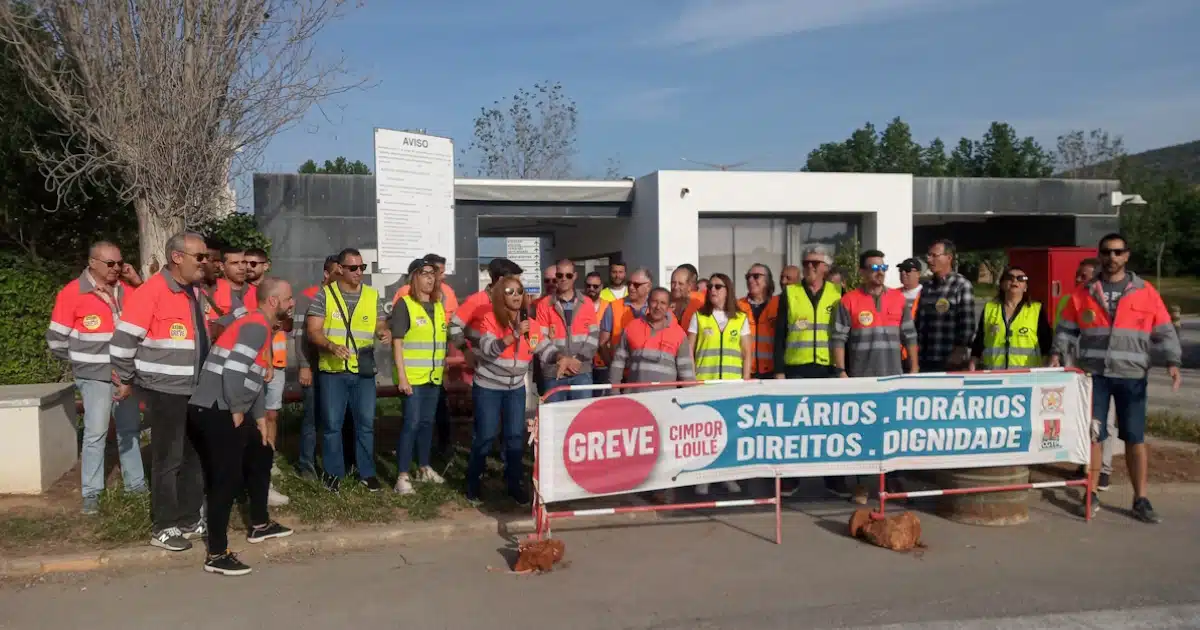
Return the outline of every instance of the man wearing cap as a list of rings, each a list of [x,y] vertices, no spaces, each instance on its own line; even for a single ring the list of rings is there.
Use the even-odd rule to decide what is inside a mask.
[[[905,298],[906,308],[915,322],[921,287],[920,279],[922,267],[919,261],[915,258],[908,258],[897,265],[902,285],[901,290]],[[909,365],[908,356],[908,349],[907,345],[901,345],[902,362],[907,371]]]

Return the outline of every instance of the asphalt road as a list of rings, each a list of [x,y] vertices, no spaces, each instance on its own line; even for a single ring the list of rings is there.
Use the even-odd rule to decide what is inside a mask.
[[[591,628],[684,629],[1009,627],[1048,628],[1200,627],[1200,539],[1196,535],[1200,493],[1171,494],[1162,489],[1154,499],[1166,522],[1157,526],[1143,525],[1118,512],[1108,510],[1090,525],[1066,513],[1064,506],[1042,501],[1034,506],[1031,523],[1015,528],[984,528],[959,525],[922,515],[926,551],[901,555],[851,540],[843,534],[850,507],[840,502],[807,503],[785,513],[784,545],[770,543],[774,521],[767,516],[737,515],[694,524],[660,524],[558,533],[567,545],[568,568],[545,576],[516,576],[486,571],[487,565],[502,565],[504,541],[496,538],[432,544],[334,557],[258,561],[255,574],[241,578],[216,577],[195,568],[120,576],[68,577],[26,588],[10,585],[0,590],[0,629],[85,628],[92,630],[188,629],[469,628]],[[1126,505],[1130,497],[1107,493],[1113,505]]]

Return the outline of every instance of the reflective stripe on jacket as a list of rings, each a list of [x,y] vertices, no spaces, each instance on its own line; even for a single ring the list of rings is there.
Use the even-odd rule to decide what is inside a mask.
[[[746,314],[739,311],[734,315],[729,317],[724,330],[719,327],[714,316],[696,312],[697,329],[695,345],[695,356],[696,376],[698,380],[737,380],[743,378],[743,362],[741,348],[741,329],[746,322]]]
[[[256,311],[237,319],[221,333],[211,348],[202,368],[195,391],[189,400],[191,404],[204,408],[215,407],[233,412],[249,414],[246,420],[252,422],[265,416],[265,398],[263,393],[270,351],[270,326],[261,312]],[[277,373],[273,378],[284,378],[283,373]]]
[[[815,364],[828,366],[832,364],[829,348],[829,339],[833,324],[834,313],[842,297],[841,291],[833,284],[825,283],[815,311],[811,301],[803,285],[798,283],[787,286],[784,296],[787,301],[788,329],[784,359],[785,364],[792,366]]]
[[[432,321],[424,306],[410,296],[404,296],[396,308],[406,308],[409,316],[409,327],[402,341],[402,355],[407,383],[412,386],[432,384],[441,385],[443,381],[447,344],[448,325],[444,306],[439,302],[434,305],[434,314]],[[400,383],[398,368],[393,366],[393,382]]]
[[[135,383],[143,388],[168,394],[190,394],[196,382],[199,355],[196,345],[196,325],[207,326],[206,321],[196,322],[192,304],[193,299],[203,299],[191,285],[180,285],[170,274],[169,268],[164,268],[127,297],[119,320],[116,324],[110,349],[113,367],[122,383]],[[186,291],[194,291],[192,299],[188,297]]]
[[[540,342],[540,332],[538,327],[531,322],[529,336],[517,335],[515,327],[509,326],[504,328],[500,326],[494,313],[489,310],[478,319],[478,325],[481,332],[473,383],[486,389],[506,391],[517,390],[525,385],[525,378],[533,359],[533,350]],[[504,345],[503,339],[509,332],[513,333],[515,340],[513,344]]]
[[[569,326],[565,323],[564,310],[556,296],[550,296],[537,304],[535,325],[540,328],[539,335],[540,341],[535,351],[544,368],[544,374],[554,374],[553,370],[559,358],[565,356],[574,358],[584,363],[591,363],[598,347],[599,329],[594,304],[590,299],[577,292],[572,302],[573,317]]]
[[[615,348],[612,368],[610,375],[614,383],[638,383],[688,381],[695,379],[695,368],[688,344],[686,332],[675,322],[673,317],[667,317],[663,325],[656,328],[644,318],[639,318],[627,324]]]
[[[1078,340],[1077,367],[1089,373],[1117,378],[1143,379],[1150,365],[1150,348],[1153,343],[1162,348],[1168,365],[1180,365],[1182,352],[1178,337],[1168,312],[1159,294],[1152,285],[1131,272],[1126,272],[1130,280],[1118,303],[1115,320],[1110,320],[1107,301],[1098,278],[1076,288],[1064,308],[1055,332],[1055,353],[1064,357],[1070,352],[1073,341]]]
[[[854,377],[875,377],[899,375],[903,373],[901,349],[905,342],[915,343],[916,331],[902,291],[886,288],[877,296],[870,294],[864,287],[845,293],[841,300],[833,334],[831,338],[835,347],[840,346],[845,347],[845,367],[848,375]]]
[[[986,303],[983,315],[983,326],[984,334],[981,366],[987,369],[1007,369],[1031,367],[1040,367],[1042,352],[1038,342],[1038,328],[1042,305],[1038,302],[1031,302],[1020,305],[1011,322],[1005,321],[1003,304],[993,300]]]
[[[52,355],[61,360],[68,361],[75,378],[111,382],[113,370],[110,353],[110,346],[122,303],[134,289],[120,280],[112,292],[113,304],[100,296],[89,274],[85,270],[78,279],[70,282],[57,294],[45,338]]]
[[[350,359],[342,360],[332,353],[324,350],[320,351],[318,366],[320,371],[331,373],[349,372],[359,374],[359,352],[373,348],[376,330],[379,294],[374,288],[362,284],[360,298],[350,316],[349,331],[353,339],[353,344],[347,337],[347,324],[343,321],[342,312],[347,308],[337,283],[330,283],[324,291],[326,305],[324,323],[324,333],[330,343],[347,347],[351,349]]]
[[[743,298],[738,301],[739,309],[747,315],[754,346],[751,373],[754,375],[774,373],[774,339],[779,300],[779,296],[772,296],[767,302],[759,317],[755,318],[753,314],[753,309],[747,298]]]

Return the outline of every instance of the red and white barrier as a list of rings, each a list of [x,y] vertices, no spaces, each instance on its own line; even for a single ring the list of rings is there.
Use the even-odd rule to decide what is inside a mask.
[[[782,505],[781,480],[777,476],[774,481],[774,496],[769,498],[684,503],[573,510],[551,512],[546,509],[539,487],[540,457],[537,442],[538,423],[536,423],[530,440],[534,447],[534,460],[533,481],[534,497],[532,510],[537,539],[549,538],[551,519],[557,519],[637,513],[732,508],[771,505],[775,507],[776,533],[775,544],[782,544]],[[631,383],[615,385],[605,384],[562,386],[551,389],[540,398],[542,403],[559,392],[576,391],[631,390],[677,386],[690,386],[712,384],[743,383],[741,379],[720,381],[694,381]]]

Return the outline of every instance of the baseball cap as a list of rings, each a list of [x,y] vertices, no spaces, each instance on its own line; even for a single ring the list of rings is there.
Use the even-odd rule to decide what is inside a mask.
[[[523,269],[507,258],[493,258],[488,265],[488,271],[491,278],[494,281],[506,275],[522,275]]]
[[[922,271],[922,266],[919,260],[915,258],[908,258],[903,261],[897,266],[898,270],[908,272],[906,271]]]
[[[408,265],[408,274],[412,274],[426,267],[434,268],[435,264],[431,261],[425,258],[416,258]]]

